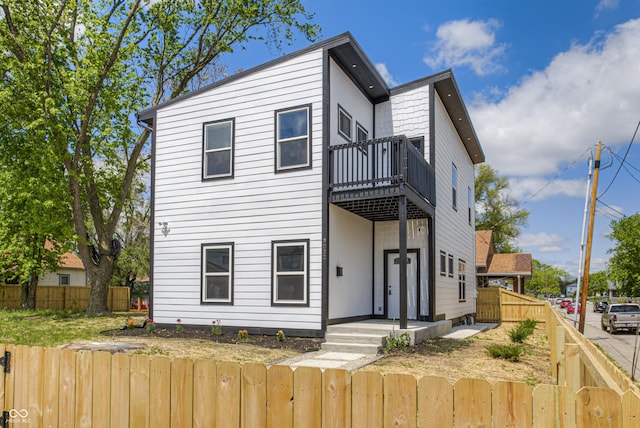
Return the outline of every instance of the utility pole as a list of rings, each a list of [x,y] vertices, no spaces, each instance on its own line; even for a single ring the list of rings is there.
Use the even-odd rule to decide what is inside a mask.
[[[601,153],[602,145],[601,141],[598,141],[596,148],[592,189],[591,195],[587,241],[584,264],[583,275],[583,281],[581,295],[581,300],[578,307],[580,309],[579,333],[584,333],[586,310],[586,303],[588,292],[590,264],[593,236],[594,223],[596,203]]]

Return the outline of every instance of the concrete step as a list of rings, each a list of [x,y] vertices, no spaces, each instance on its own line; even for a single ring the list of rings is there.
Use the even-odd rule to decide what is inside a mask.
[[[386,336],[383,334],[360,334],[336,332],[329,332],[325,334],[325,341],[335,343],[355,343],[368,344],[379,345],[383,346],[386,342]]]
[[[321,344],[321,349],[325,351],[340,352],[347,353],[370,354],[376,354],[382,349],[381,345],[370,344],[352,343],[345,343],[325,342]]]
[[[392,331],[393,331],[393,327],[386,325],[366,325],[368,324],[359,325],[355,323],[351,323],[347,324],[339,324],[327,326],[326,333],[340,333],[363,334],[378,334],[386,336]],[[394,330],[398,330],[397,326]]]

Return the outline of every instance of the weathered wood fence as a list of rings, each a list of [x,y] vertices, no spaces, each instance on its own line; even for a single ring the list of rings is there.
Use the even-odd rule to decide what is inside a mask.
[[[90,287],[86,286],[38,286],[36,293],[36,309],[68,310],[69,309],[87,309],[89,301]],[[130,307],[130,289],[127,287],[110,287],[107,304],[111,311],[127,311]],[[20,286],[14,285],[0,285],[0,308],[15,309],[21,309],[21,290]]]
[[[585,387],[575,390],[571,386],[539,385],[534,388],[524,383],[510,382],[491,383],[477,379],[461,379],[453,384],[444,378],[359,371],[352,374],[344,370],[301,367],[294,370],[287,366],[233,363],[151,356],[0,345],[0,355],[10,352],[10,371],[0,378],[0,402],[10,426],[81,428],[85,427],[150,428],[173,427],[367,427],[518,427],[640,427],[640,397],[633,389],[621,393],[609,388]]]

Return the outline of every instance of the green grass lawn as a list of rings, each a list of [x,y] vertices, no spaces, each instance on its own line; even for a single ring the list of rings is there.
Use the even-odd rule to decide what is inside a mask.
[[[127,323],[128,319],[135,319],[138,323],[145,319],[146,313],[142,312],[122,313],[117,313],[112,316],[96,317],[88,317],[84,315],[84,311],[21,310],[0,310],[0,343],[7,345],[11,344],[47,347],[52,347],[78,340],[89,340],[99,338],[101,331],[119,328]]]

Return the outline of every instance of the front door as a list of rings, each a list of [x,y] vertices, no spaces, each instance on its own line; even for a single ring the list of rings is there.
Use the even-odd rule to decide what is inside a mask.
[[[399,257],[399,252],[386,252],[386,259],[387,313],[388,319],[399,319],[400,315]],[[407,317],[411,320],[416,320],[418,313],[418,268],[419,262],[418,253],[414,251],[407,251]]]

